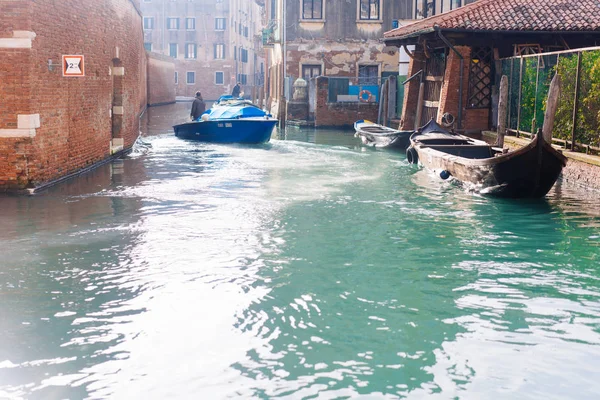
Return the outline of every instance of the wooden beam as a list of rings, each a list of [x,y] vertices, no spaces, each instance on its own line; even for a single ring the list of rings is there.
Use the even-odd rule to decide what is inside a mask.
[[[543,137],[546,142],[550,144],[552,143],[552,133],[556,111],[558,107],[561,88],[560,76],[556,73],[551,82],[548,94],[547,103],[543,126],[542,131]]]
[[[414,131],[418,130],[419,127],[421,122],[420,123],[422,112],[423,107],[424,89],[424,85],[425,85],[422,81],[420,84],[418,97],[416,114],[414,124]]]
[[[508,77],[504,74],[501,79],[499,96],[497,130],[498,128],[497,135],[498,133],[496,144],[497,147],[504,147],[504,139],[506,132],[507,115],[508,105]]]

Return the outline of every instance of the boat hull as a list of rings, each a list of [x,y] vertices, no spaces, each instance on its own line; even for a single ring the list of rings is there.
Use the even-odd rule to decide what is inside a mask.
[[[472,184],[475,190],[481,193],[498,197],[519,198],[540,198],[545,196],[560,176],[561,172],[567,161],[566,157],[550,145],[539,135],[530,143],[522,148],[515,151],[486,158],[466,158],[459,155],[446,153],[426,146],[423,146],[413,140],[411,146],[417,151],[419,163],[428,169],[438,172],[442,175],[446,176],[450,175],[460,181]]]
[[[269,142],[274,128],[279,121],[275,119],[255,118],[246,118],[242,119],[231,119],[200,121],[196,121],[180,124],[173,127],[176,136],[184,139],[216,143],[231,143],[256,144]]]

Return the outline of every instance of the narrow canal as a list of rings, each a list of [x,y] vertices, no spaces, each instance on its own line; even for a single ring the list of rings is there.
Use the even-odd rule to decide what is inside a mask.
[[[542,201],[506,201],[473,195],[406,162],[404,154],[364,149],[350,132],[287,130],[263,146],[215,145],[183,141],[173,136],[171,125],[186,118],[189,104],[149,108],[143,136],[133,154],[32,197],[0,196],[0,399],[142,399],[309,398],[396,398],[593,399],[600,391],[600,194],[559,185]]]

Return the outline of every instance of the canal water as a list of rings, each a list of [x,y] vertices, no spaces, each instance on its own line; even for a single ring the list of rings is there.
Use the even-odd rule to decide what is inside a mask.
[[[560,184],[540,201],[507,201],[478,196],[406,162],[404,154],[363,148],[349,131],[286,129],[268,144],[257,146],[221,145],[186,142],[173,136],[171,124],[185,120],[189,103],[148,109],[141,138],[132,154],[31,197],[0,196],[0,399],[341,399],[345,398],[526,399],[596,399],[600,388],[600,194]]]

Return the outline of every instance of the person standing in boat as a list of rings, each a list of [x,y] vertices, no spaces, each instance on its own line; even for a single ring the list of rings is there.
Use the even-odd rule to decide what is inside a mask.
[[[191,112],[190,116],[192,120],[196,120],[204,113],[205,109],[205,104],[204,102],[200,91],[196,91],[195,98],[192,105]]]
[[[238,98],[240,95],[241,89],[240,82],[237,82],[232,91],[232,95],[234,98]]]

